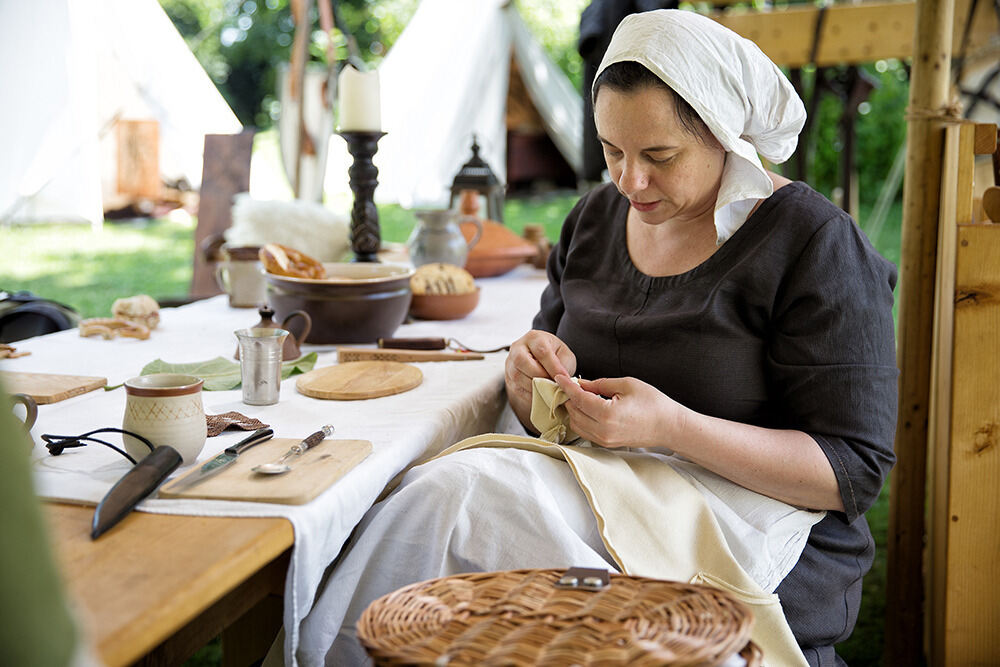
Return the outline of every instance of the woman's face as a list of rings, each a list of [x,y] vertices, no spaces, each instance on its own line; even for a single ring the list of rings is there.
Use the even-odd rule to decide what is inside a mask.
[[[642,222],[655,225],[670,221],[689,221],[713,213],[725,161],[725,150],[712,135],[702,139],[690,133],[679,122],[671,94],[656,85],[625,92],[608,87],[600,88],[594,107],[595,123],[611,178]]]

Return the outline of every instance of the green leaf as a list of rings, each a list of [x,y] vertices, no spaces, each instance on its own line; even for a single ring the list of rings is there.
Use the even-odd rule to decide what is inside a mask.
[[[209,391],[237,389],[241,384],[241,371],[239,362],[221,357],[217,357],[208,361],[184,363],[172,363],[157,359],[143,367],[140,374],[145,375],[156,373],[176,373],[193,375],[204,380],[203,390]],[[312,370],[315,365],[318,356],[315,351],[294,360],[287,361],[282,364],[282,379]]]

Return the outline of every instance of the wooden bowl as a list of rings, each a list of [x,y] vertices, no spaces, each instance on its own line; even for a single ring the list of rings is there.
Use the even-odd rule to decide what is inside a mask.
[[[405,319],[409,309],[411,294],[409,281],[415,270],[411,266],[399,264],[398,263],[325,263],[326,277],[322,279],[305,279],[266,273],[268,301],[278,321],[282,321],[295,311],[302,310],[308,313],[312,321],[312,327],[304,342],[317,344],[340,343],[373,343],[379,338],[390,337]]]
[[[411,315],[417,318],[431,320],[449,320],[460,319],[466,316],[474,310],[478,303],[481,290],[477,287],[475,291],[463,294],[413,294],[410,309]]]

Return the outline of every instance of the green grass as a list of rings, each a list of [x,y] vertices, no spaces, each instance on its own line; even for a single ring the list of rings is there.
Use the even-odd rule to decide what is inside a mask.
[[[162,219],[127,223],[108,222],[101,231],[92,231],[88,225],[35,225],[0,228],[0,247],[4,248],[5,261],[0,267],[0,289],[9,291],[24,290],[71,305],[84,317],[109,317],[112,303],[116,298],[146,293],[158,298],[186,296],[191,282],[194,243],[192,225]]]
[[[27,290],[74,307],[85,318],[110,316],[110,308],[115,299],[145,293],[159,300],[184,298],[189,292],[194,256],[194,223],[162,219],[105,223],[103,229],[94,232],[88,225],[46,224],[0,227],[0,247],[17,251],[6,253],[0,268],[0,290]],[[543,223],[550,238],[556,238],[563,218],[577,198],[576,193],[563,193],[541,198],[509,201],[505,210],[505,223],[519,235],[527,223]],[[395,205],[379,206],[382,237],[387,242],[406,242],[416,221],[412,212]]]
[[[40,225],[0,228],[0,246],[6,250],[0,269],[0,288],[11,291],[25,289],[76,307],[83,317],[108,316],[115,298],[145,293],[160,299],[186,296],[191,280],[193,252],[193,224],[160,219],[135,222],[109,222],[98,233],[83,225]],[[877,547],[875,565],[865,580],[860,617],[853,636],[838,647],[838,653],[853,667],[881,665],[889,489],[885,488],[868,516]],[[549,239],[556,240],[563,219],[578,197],[573,191],[534,197],[507,199],[504,222],[519,235],[527,224],[542,224]],[[405,242],[416,221],[412,213],[397,206],[379,206],[383,238],[390,242]],[[897,202],[874,243],[881,253],[898,265],[901,207]],[[220,664],[219,644],[216,640],[189,660],[188,667],[206,667]],[[863,209],[861,219],[866,219],[867,211]]]

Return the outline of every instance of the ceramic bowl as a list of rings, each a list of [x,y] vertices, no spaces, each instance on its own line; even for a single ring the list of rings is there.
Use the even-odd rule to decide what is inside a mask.
[[[391,337],[407,316],[411,298],[409,281],[415,270],[410,266],[402,263],[324,263],[327,277],[322,279],[305,279],[266,273],[268,302],[278,321],[282,321],[296,310],[306,311],[312,320],[312,327],[303,342],[317,344],[342,343],[371,343],[382,337]]]
[[[538,252],[537,246],[518,235],[502,224],[488,220],[482,222],[483,230],[481,238],[469,251],[464,268],[477,278],[498,276],[506,273],[536,256]],[[471,223],[462,223],[461,227],[463,234],[467,240],[472,238],[476,230]]]
[[[477,286],[476,291],[463,294],[414,294],[411,302],[410,313],[417,318],[431,320],[446,320],[461,319],[473,311],[479,302],[480,290]]]

